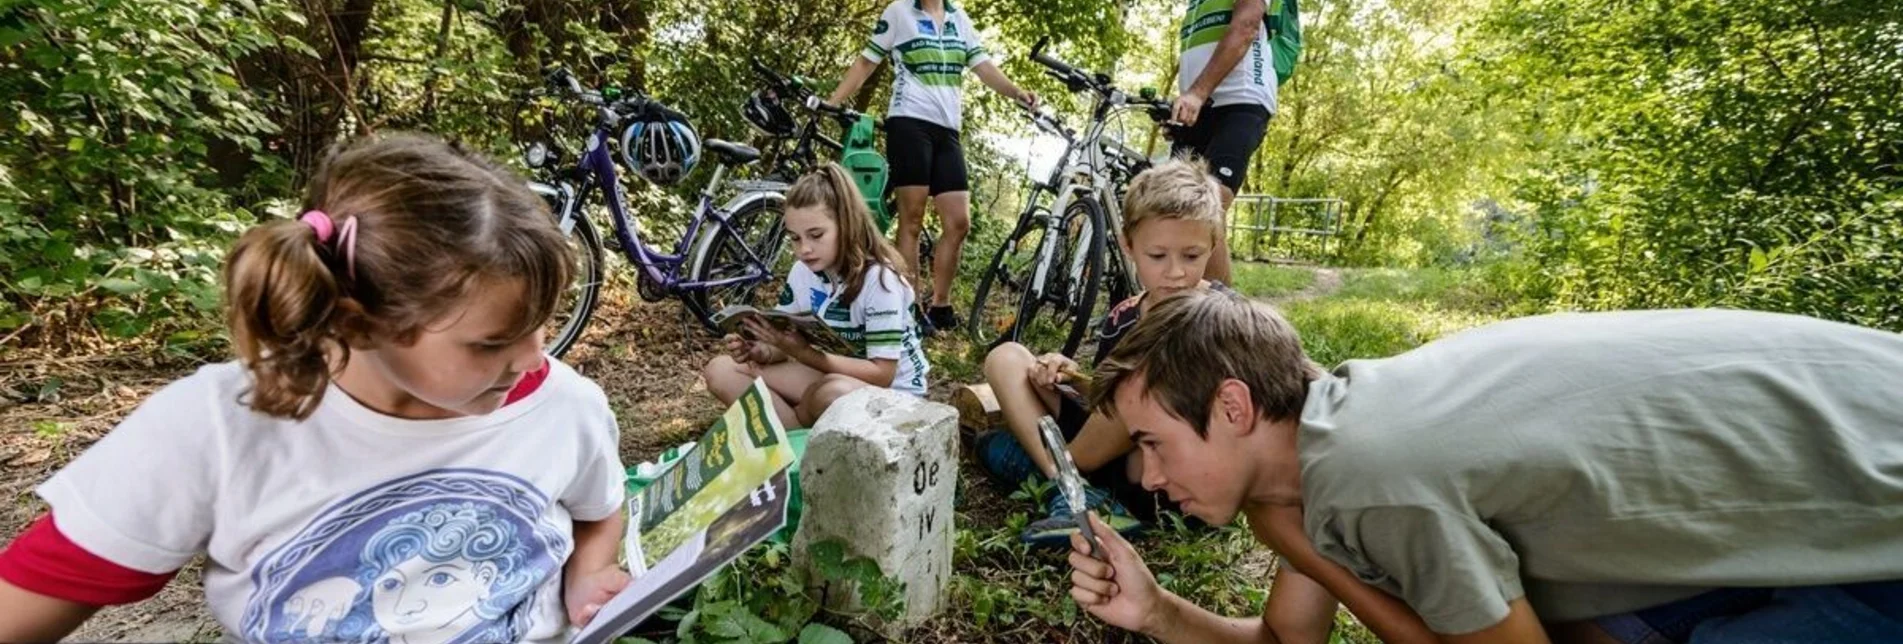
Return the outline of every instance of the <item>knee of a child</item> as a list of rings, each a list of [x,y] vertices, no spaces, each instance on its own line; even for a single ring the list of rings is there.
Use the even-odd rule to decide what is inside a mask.
[[[726,380],[739,371],[739,364],[728,355],[718,355],[706,363],[700,373],[712,391],[719,393]]]
[[[849,392],[864,386],[864,383],[850,377],[837,374],[829,374],[812,384],[805,393],[803,401],[817,409],[823,409]]]
[[[1035,358],[1025,346],[1014,342],[1006,342],[991,350],[985,358],[983,370],[988,380],[995,380],[1015,374],[1022,375],[1028,366]]]

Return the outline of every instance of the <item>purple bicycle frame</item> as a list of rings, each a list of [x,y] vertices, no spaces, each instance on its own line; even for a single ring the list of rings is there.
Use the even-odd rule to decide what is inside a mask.
[[[635,218],[628,212],[611,153],[605,143],[607,132],[598,128],[588,137],[586,150],[578,161],[584,177],[599,185],[603,193],[614,224],[614,232],[626,258],[640,268],[648,278],[669,292],[699,291],[772,278],[771,269],[746,242],[746,237],[732,226],[728,218],[733,214],[714,206],[711,194],[725,167],[717,168],[715,176],[699,194],[697,206],[685,232],[677,242],[672,253],[663,253],[641,242]],[[746,253],[751,269],[747,275],[704,281],[685,280],[681,275],[691,245],[698,241],[703,222],[709,220],[744,242],[739,244]],[[590,188],[585,182],[576,193],[575,201],[578,206]],[[584,216],[578,210],[573,216]],[[716,232],[710,228],[708,234]]]

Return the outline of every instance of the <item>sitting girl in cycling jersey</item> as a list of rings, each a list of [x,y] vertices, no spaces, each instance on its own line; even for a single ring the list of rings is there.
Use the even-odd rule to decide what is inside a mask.
[[[852,390],[867,386],[885,387],[923,397],[929,368],[911,312],[916,301],[913,288],[903,276],[898,251],[877,230],[848,173],[836,163],[828,163],[798,179],[787,193],[784,222],[797,260],[786,277],[777,310],[792,313],[811,313],[858,347],[856,356],[830,354],[815,349],[799,333],[784,333],[751,319],[746,329],[755,340],[729,334],[725,339],[726,354],[714,357],[702,370],[711,391],[725,404],[731,404],[758,377],[763,377],[774,396],[776,412],[788,426],[810,426],[832,402]]]
[[[301,218],[260,224],[238,239],[223,268],[227,320],[237,360],[208,366],[162,389],[36,491],[52,508],[0,553],[0,641],[54,641],[72,632],[103,605],[137,602],[156,594],[184,565],[203,554],[205,599],[228,639],[250,641],[560,641],[629,581],[616,563],[625,483],[614,417],[600,388],[542,352],[542,328],[572,276],[569,249],[546,209],[522,179],[492,163],[430,137],[394,135],[359,141],[332,153],[312,179]]]

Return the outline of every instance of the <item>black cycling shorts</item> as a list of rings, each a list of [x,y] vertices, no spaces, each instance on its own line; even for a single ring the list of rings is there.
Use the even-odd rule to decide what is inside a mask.
[[[892,117],[885,120],[887,160],[890,166],[890,183],[894,188],[928,186],[930,195],[969,190],[967,172],[958,131],[933,123],[911,117]]]
[[[1201,111],[1195,124],[1178,133],[1172,147],[1172,155],[1178,157],[1189,156],[1203,159],[1214,176],[1233,193],[1239,193],[1247,173],[1250,159],[1262,141],[1268,124],[1272,116],[1265,107],[1257,104],[1237,104],[1206,108]]]

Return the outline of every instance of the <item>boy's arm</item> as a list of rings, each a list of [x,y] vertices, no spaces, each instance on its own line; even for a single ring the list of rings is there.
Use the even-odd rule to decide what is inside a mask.
[[[1093,472],[1134,449],[1126,428],[1122,423],[1100,412],[1093,412],[1077,435],[1067,446],[1078,469],[1082,472]]]
[[[65,637],[77,629],[101,607],[47,596],[23,589],[0,578],[0,642],[53,642]]]
[[[1303,529],[1302,509],[1298,507],[1281,507],[1271,511],[1263,528],[1257,531],[1259,539],[1266,532],[1266,541],[1285,559],[1284,564],[1300,570],[1302,575],[1316,582],[1349,608],[1358,619],[1385,642],[1414,643],[1430,643],[1440,641],[1415,611],[1401,600],[1357,579],[1351,571],[1325,558],[1316,550]]]
[[[1282,560],[1278,565],[1273,584],[1264,605],[1262,619],[1267,629],[1274,633],[1279,642],[1327,642],[1334,625],[1334,617],[1339,605],[1335,597],[1318,582]]]

